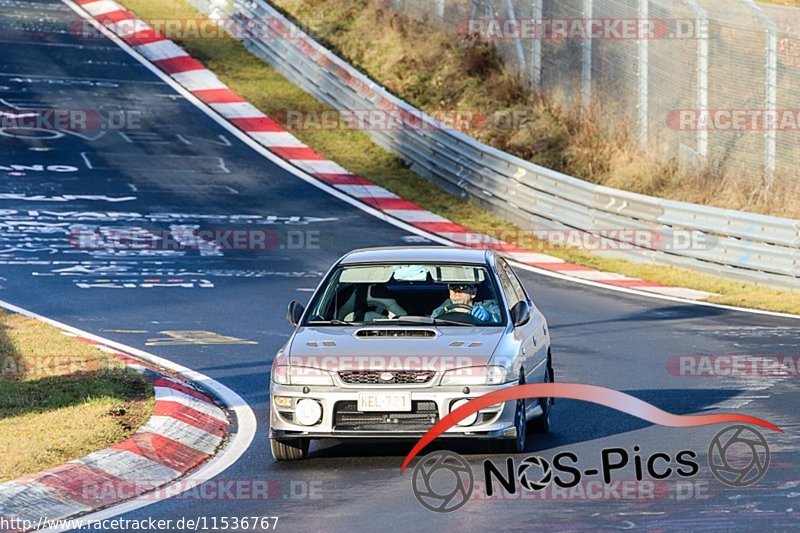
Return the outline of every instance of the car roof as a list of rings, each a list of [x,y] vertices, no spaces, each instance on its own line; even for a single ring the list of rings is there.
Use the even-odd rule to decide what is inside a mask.
[[[395,263],[399,262],[416,263],[457,263],[486,265],[492,252],[482,249],[461,248],[438,246],[415,246],[411,247],[388,247],[359,249],[351,251],[340,260],[340,264],[377,263]]]

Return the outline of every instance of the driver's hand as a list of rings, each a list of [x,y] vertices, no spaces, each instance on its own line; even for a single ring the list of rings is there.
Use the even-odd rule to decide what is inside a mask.
[[[471,312],[471,315],[480,321],[487,321],[491,318],[491,314],[484,308],[479,306],[474,306]]]

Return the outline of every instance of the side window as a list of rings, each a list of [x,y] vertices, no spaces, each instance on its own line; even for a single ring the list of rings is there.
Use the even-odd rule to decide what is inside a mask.
[[[509,275],[506,267],[502,261],[498,261],[497,266],[497,271],[503,291],[505,294],[508,301],[509,310],[520,301],[519,294],[516,290]]]
[[[505,272],[509,280],[517,299],[523,301],[527,301],[528,299],[527,295],[520,281],[517,276],[511,268],[502,258],[499,262],[502,268]]]

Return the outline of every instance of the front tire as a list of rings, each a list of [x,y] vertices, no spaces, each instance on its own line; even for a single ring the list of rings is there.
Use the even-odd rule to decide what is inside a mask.
[[[309,446],[310,442],[308,438],[302,438],[286,440],[279,440],[274,438],[270,438],[271,453],[276,461],[291,461],[302,460],[306,458],[308,454]]]
[[[553,402],[553,398],[539,398],[538,400],[542,413],[540,416],[532,420],[530,424],[532,431],[536,433],[547,433],[550,429],[550,413]],[[545,379],[544,383],[550,383],[554,382],[554,373],[552,367],[552,360],[549,353],[548,355],[547,370],[545,375]]]
[[[526,403],[524,398],[517,400],[514,420],[514,424],[517,431],[517,435],[515,439],[511,440],[499,440],[490,442],[490,450],[494,452],[507,453],[524,453],[527,437]],[[520,385],[524,384],[524,379],[520,378]]]

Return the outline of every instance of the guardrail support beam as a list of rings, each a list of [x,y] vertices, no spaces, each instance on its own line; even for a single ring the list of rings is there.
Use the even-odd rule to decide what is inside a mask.
[[[642,149],[646,149],[649,138],[649,40],[641,36],[638,41],[637,74],[637,106],[638,136],[639,144]],[[639,24],[643,24],[649,17],[649,0],[639,0],[638,12]]]
[[[765,154],[764,187],[762,194],[766,193],[770,187],[776,170],[777,156],[777,93],[778,71],[778,32],[775,22],[767,16],[759,6],[751,0],[742,0],[747,7],[759,20],[764,26],[766,34],[765,93],[764,107],[765,115]],[[770,117],[774,117],[775,123],[772,123]]]
[[[531,86],[538,89],[541,85],[542,67],[542,41],[543,37],[542,32],[543,0],[532,0],[531,4],[532,10],[532,18],[537,29],[536,34],[531,41]]]
[[[588,110],[591,104],[592,78],[592,51],[593,41],[588,36],[581,41],[581,103],[584,111]],[[593,0],[583,0],[583,18],[586,20],[593,18]]]

